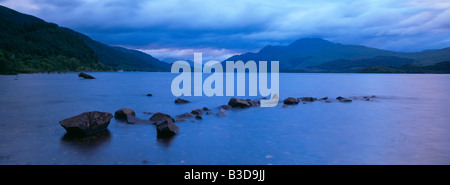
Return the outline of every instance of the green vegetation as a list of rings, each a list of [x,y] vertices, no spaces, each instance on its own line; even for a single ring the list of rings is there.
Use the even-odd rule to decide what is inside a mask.
[[[138,51],[117,47],[111,47],[91,39],[87,36],[69,29],[61,27],[55,24],[48,23],[38,18],[29,15],[23,14],[8,8],[0,6],[0,74],[34,73],[37,72],[56,72],[79,71],[109,71],[122,69],[126,71],[169,71],[170,65],[159,60],[147,54]]]
[[[111,70],[111,68],[106,66],[99,62],[97,57],[93,51],[85,45],[83,41],[78,37],[65,31],[55,24],[48,23],[37,19],[31,21],[21,22],[13,22],[7,19],[9,17],[0,16],[0,74],[9,74],[39,72],[54,72],[77,71],[100,71]],[[0,11],[8,11],[3,8]]]
[[[446,73],[450,73],[450,61],[445,61],[447,62],[442,62],[432,65],[424,66],[414,65],[408,64],[397,67],[387,66],[371,66],[360,70],[359,73],[442,73],[442,74]]]

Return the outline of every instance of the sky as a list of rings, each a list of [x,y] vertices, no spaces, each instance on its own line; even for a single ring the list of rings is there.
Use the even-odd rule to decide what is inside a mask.
[[[0,4],[23,13],[29,14],[85,34],[96,40],[106,44],[140,50],[160,59],[168,58],[193,59],[193,52],[202,52],[205,60],[223,60],[235,54],[257,51],[267,45],[287,45],[301,38],[322,38],[336,43],[361,45],[394,51],[413,52],[450,47],[450,0],[282,0],[119,0],[0,0]]]

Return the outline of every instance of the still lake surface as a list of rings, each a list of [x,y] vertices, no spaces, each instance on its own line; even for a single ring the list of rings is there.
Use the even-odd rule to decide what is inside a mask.
[[[173,79],[178,74],[164,73],[126,72],[120,73],[99,72],[90,74],[98,78],[94,80],[79,79],[76,73],[54,74],[21,74],[17,76],[0,76],[0,164],[450,164],[450,75],[422,74],[280,74],[280,98],[311,96],[320,98],[326,96],[333,99],[339,96],[378,96],[370,101],[354,101],[350,103],[331,102],[333,103],[315,102],[282,108],[282,103],[272,108],[264,108],[260,107],[227,111],[228,117],[218,117],[214,115],[203,115],[203,120],[176,122],[181,132],[170,141],[157,139],[155,125],[128,124],[112,118],[107,132],[86,140],[75,140],[65,137],[66,132],[57,122],[84,112],[98,110],[112,113],[121,108],[129,108],[134,110],[138,118],[147,119],[151,116],[142,112],[163,112],[174,116],[205,106],[211,108],[214,113],[219,111],[218,106],[226,104],[231,97],[182,97],[193,103],[181,105],[174,104],[175,97],[171,93],[170,86]],[[146,97],[147,93],[152,93],[153,97]]]

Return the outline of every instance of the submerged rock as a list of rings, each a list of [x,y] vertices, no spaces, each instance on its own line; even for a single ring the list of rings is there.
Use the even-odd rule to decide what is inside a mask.
[[[82,72],[78,74],[78,76],[83,78],[86,79],[94,79],[96,78],[92,76]]]
[[[342,99],[340,100],[339,101],[339,102],[348,103],[352,102],[352,100],[350,99]]]
[[[346,98],[340,96],[336,98],[338,100],[342,100]]]
[[[242,100],[234,97],[230,99],[228,103],[228,105],[229,105],[234,108],[236,107],[243,108],[247,108],[251,106],[247,101],[243,100]]]
[[[306,102],[312,102],[317,100],[317,98],[311,97],[304,97],[300,100]]]
[[[229,110],[233,108],[229,105],[223,105],[218,108],[225,110]]]
[[[256,107],[260,106],[260,104],[259,100],[249,100],[251,101],[247,101],[252,107]]]
[[[207,107],[203,107],[202,110],[206,111],[210,111],[212,110]]]
[[[79,115],[59,121],[59,124],[66,130],[68,134],[73,135],[90,135],[101,132],[106,130],[113,116],[112,114],[107,112],[92,111],[90,112],[85,112]]]
[[[215,113],[211,112],[207,111],[209,112],[206,112],[206,115],[213,115]]]
[[[224,117],[228,115],[224,112],[222,111],[221,111],[217,113],[216,112],[216,116],[220,117]]]
[[[175,122],[171,119],[167,119],[160,121],[156,122],[157,137],[170,137],[175,135],[179,133],[179,127],[173,123]]]
[[[175,100],[175,104],[181,104],[190,103],[190,101],[179,98]]]
[[[283,100],[284,104],[291,105],[298,104],[299,102],[296,98],[290,97],[288,99],[287,97],[284,101]]]
[[[155,124],[159,122],[163,121],[167,119],[169,119],[173,122],[175,122],[175,119],[173,118],[169,115],[164,113],[158,112],[154,114],[153,115],[149,120]]]
[[[190,113],[185,113],[183,114],[175,116],[178,118],[190,118],[194,117],[194,115]]]
[[[151,124],[152,122],[150,121],[138,118],[132,115],[128,115],[127,118],[127,123],[134,124]]]
[[[117,110],[114,114],[114,118],[123,120],[127,120],[128,119],[128,115],[130,115],[134,117],[136,116],[134,111],[130,109],[124,108]]]
[[[203,115],[204,111],[201,109],[194,109],[196,110],[192,110],[191,113],[191,114],[198,115]]]
[[[194,119],[200,120],[204,119],[200,116],[198,115],[194,117],[196,118]]]

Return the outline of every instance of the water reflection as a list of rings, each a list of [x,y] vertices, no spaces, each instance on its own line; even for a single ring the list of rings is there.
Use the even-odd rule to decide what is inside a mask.
[[[156,140],[158,144],[167,148],[168,148],[176,136],[176,135],[172,136],[157,136],[157,140]]]
[[[66,146],[81,149],[88,149],[97,148],[105,144],[106,143],[110,142],[111,138],[110,130],[106,130],[106,131],[98,133],[94,135],[88,136],[82,136],[70,134],[66,133],[61,139],[61,143]]]

